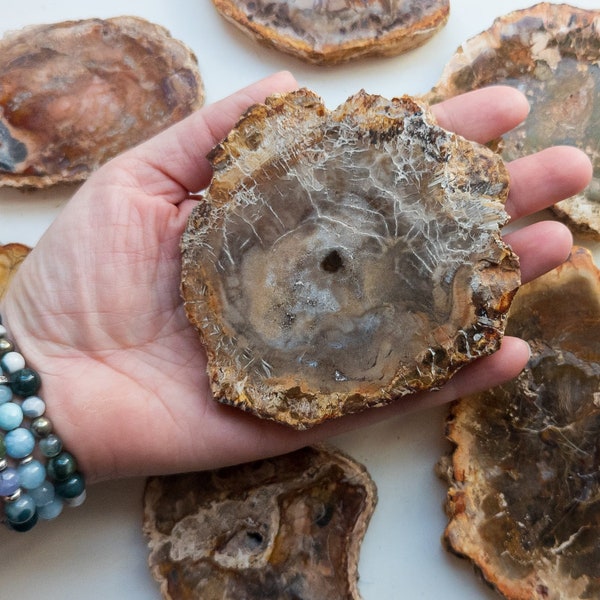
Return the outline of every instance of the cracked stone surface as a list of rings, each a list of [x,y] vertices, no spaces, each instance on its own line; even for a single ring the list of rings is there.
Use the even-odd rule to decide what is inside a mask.
[[[27,246],[19,243],[8,243],[10,244],[0,245],[0,299],[4,296],[12,278],[20,265],[32,249]]]
[[[361,91],[331,113],[314,93],[303,90],[279,96],[249,110],[228,138],[210,154],[215,174],[205,197],[195,208],[182,239],[182,289],[187,315],[197,327],[207,350],[212,391],[217,400],[301,429],[337,416],[388,403],[411,392],[439,387],[462,366],[499,348],[509,303],[520,282],[518,260],[498,235],[507,218],[503,205],[509,180],[502,160],[489,150],[435,126],[425,107],[406,97],[390,101]]]
[[[365,468],[334,448],[308,447],[291,454],[210,472],[149,478],[144,496],[144,529],[150,548],[149,565],[165,599],[198,598],[205,600],[261,600],[268,598],[303,600],[359,600],[357,567],[360,546],[376,503],[376,489]]]
[[[445,533],[445,540],[450,550],[473,561],[488,582],[509,600],[580,600],[600,597],[600,460],[598,440],[600,435],[600,274],[587,250],[575,247],[569,260],[556,270],[522,287],[516,296],[510,311],[507,333],[529,340],[532,356],[526,369],[515,381],[475,396],[463,399],[454,405],[448,424],[448,436],[455,446],[453,454],[442,462],[442,469],[450,483],[447,504],[450,521]]]
[[[312,63],[321,64],[331,64],[366,56],[388,56],[400,54],[423,44],[447,23],[449,12],[449,0],[219,0],[212,0],[222,16],[246,33],[263,43]]]
[[[42,187],[61,182],[81,181],[108,159],[148,138],[191,113],[203,103],[203,90],[195,56],[185,45],[171,37],[165,29],[137,17],[118,17],[106,20],[94,19],[32,26],[6,34],[0,41],[0,185]]]
[[[507,84],[521,90],[527,97],[531,106],[530,114],[523,123],[503,136],[500,150],[504,159],[509,160],[538,151],[553,145],[573,145],[587,153],[594,165],[593,181],[583,192],[556,204],[553,211],[576,232],[600,240],[600,10],[586,10],[563,4],[540,3],[530,8],[510,13],[496,20],[489,29],[465,42],[447,64],[438,83],[426,97],[427,101],[434,102],[491,84]]]

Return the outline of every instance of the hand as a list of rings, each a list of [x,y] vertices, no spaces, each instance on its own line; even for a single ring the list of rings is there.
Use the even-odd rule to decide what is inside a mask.
[[[212,174],[205,154],[225,136],[247,106],[263,100],[268,94],[292,90],[297,84],[289,74],[283,72],[255,84],[214,105],[205,108],[151,140],[117,158],[96,172],[77,192],[18,271],[1,307],[5,323],[28,363],[41,373],[48,416],[90,481],[111,477],[207,469],[282,453],[399,412],[419,409],[503,382],[519,373],[529,356],[526,343],[506,337],[501,350],[462,369],[441,391],[407,397],[388,407],[333,421],[302,433],[213,402],[205,372],[206,357],[195,330],[187,323],[179,293],[180,263],[179,239],[195,200],[189,193],[206,187]],[[554,148],[509,164],[513,184],[506,208],[515,220],[581,190],[590,181],[591,166],[584,154],[572,148]],[[526,116],[527,105],[522,95],[508,87],[477,91],[433,107],[440,125],[483,143],[512,128]],[[505,236],[520,257],[524,282],[563,262],[572,248],[569,230],[556,222],[534,224]]]

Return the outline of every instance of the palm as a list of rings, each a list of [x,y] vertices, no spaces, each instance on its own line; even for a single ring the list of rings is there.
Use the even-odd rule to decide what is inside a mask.
[[[193,202],[186,191],[203,188],[210,174],[204,156],[215,141],[224,135],[245,106],[273,91],[294,86],[285,75],[257,85],[205,117],[188,123],[191,132],[180,127],[114,161],[95,175],[70,202],[21,269],[4,303],[14,334],[30,363],[42,372],[45,398],[57,428],[77,455],[89,478],[204,468],[243,461],[288,450],[388,413],[389,409],[346,419],[300,434],[213,403],[205,370],[206,357],[195,332],[188,324],[179,297],[180,236]],[[450,399],[462,392],[489,385],[515,374],[526,360],[526,349],[510,340],[499,354],[462,371],[442,393],[421,395],[409,403],[414,407]],[[568,247],[568,237],[553,228],[558,240],[539,243],[552,232],[538,229],[537,235],[515,234],[512,242],[521,252],[525,277],[532,277],[560,261]],[[554,187],[553,198],[540,189],[538,204],[528,188],[530,205],[523,209],[518,192],[511,199],[516,217],[584,186],[590,167],[572,150],[568,168],[572,178]],[[515,124],[509,120],[480,132],[465,132],[482,141]],[[198,141],[195,150],[184,152],[180,144],[184,133]],[[529,248],[533,241],[539,246],[539,256]],[[444,107],[437,116],[444,121]]]

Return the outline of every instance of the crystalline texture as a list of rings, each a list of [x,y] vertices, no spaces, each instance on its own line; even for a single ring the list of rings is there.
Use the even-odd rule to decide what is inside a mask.
[[[359,92],[331,114],[313,93],[303,90],[272,99],[250,111],[227,139],[211,154],[215,175],[205,199],[194,211],[184,235],[182,288],[188,317],[198,326],[209,355],[209,370],[216,399],[301,428],[339,415],[390,402],[396,396],[441,385],[462,365],[498,348],[506,311],[519,280],[517,259],[499,238],[499,227],[507,220],[502,203],[507,193],[507,175],[501,160],[490,151],[435,126],[423,107],[407,97],[391,101]]]

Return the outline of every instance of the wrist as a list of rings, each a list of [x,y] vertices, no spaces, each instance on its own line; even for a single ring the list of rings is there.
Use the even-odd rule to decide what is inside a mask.
[[[5,524],[15,531],[28,531],[41,519],[52,519],[60,514],[64,505],[78,506],[85,498],[85,482],[83,476],[78,470],[75,458],[63,448],[62,440],[54,431],[52,422],[46,414],[46,405],[40,394],[41,380],[40,375],[26,363],[25,357],[17,349],[2,321],[0,312],[0,496],[3,502]]]

